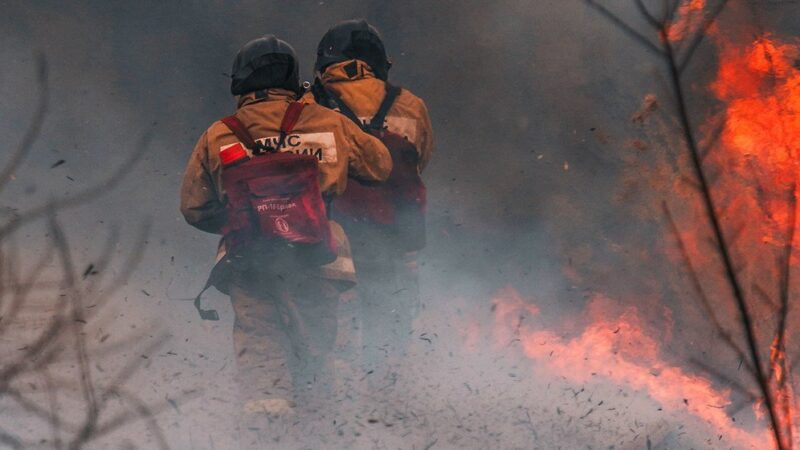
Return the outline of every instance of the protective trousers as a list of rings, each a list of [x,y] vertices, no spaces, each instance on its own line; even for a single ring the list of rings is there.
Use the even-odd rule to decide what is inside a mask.
[[[416,254],[398,253],[380,260],[355,258],[355,262],[359,280],[357,287],[361,328],[362,362],[365,373],[372,371],[370,377],[375,383],[385,383],[384,379],[393,375],[392,365],[399,363],[405,355],[412,338],[412,323],[419,311],[419,286]]]
[[[285,400],[301,409],[316,410],[331,400],[335,380],[331,352],[335,343],[337,330],[336,311],[339,292],[330,280],[290,272],[255,275],[239,274],[231,289],[231,301],[235,313],[234,340],[238,369],[237,381],[246,406],[262,400]],[[268,402],[264,405],[276,405],[276,402]]]

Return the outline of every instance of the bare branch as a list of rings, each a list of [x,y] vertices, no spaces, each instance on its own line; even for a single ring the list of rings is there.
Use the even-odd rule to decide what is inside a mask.
[[[57,341],[57,337],[64,327],[65,321],[63,317],[57,316],[52,318],[49,324],[46,328],[32,344],[26,348],[22,354],[11,362],[4,365],[0,369],[0,396],[8,390],[10,382],[23,372],[32,361],[36,355],[40,355]]]
[[[103,181],[71,196],[53,201],[41,206],[24,212],[9,221],[0,228],[0,239],[4,238],[26,224],[50,214],[54,214],[59,211],[82,205],[113,189],[130,171],[133,166],[139,161],[146,151],[152,138],[152,133],[148,132],[144,134],[137,145],[136,150],[132,152],[127,161],[122,164]]]
[[[12,155],[10,159],[0,172],[0,192],[4,187],[11,180],[15,172],[28,154],[31,152],[33,145],[39,136],[48,109],[49,97],[48,68],[46,59],[44,55],[40,53],[36,55],[36,78],[39,91],[39,98],[36,109],[28,127],[18,148]]]
[[[774,311],[777,312],[780,308],[779,306],[761,286],[755,283],[753,285],[753,290],[757,296],[759,298],[768,306]]]
[[[64,425],[74,430],[78,428],[77,424],[66,422],[57,415],[55,410],[41,406],[29,399],[17,389],[12,388],[7,390],[5,394],[14,401],[27,412],[32,414],[52,426],[55,425],[60,429]]]
[[[694,172],[701,186],[701,191],[706,217],[711,227],[723,265],[725,278],[730,288],[735,303],[739,312],[739,317],[745,336],[750,359],[755,371],[754,376],[764,396],[764,400],[768,410],[774,433],[780,446],[781,438],[778,419],[775,409],[775,400],[770,389],[763,365],[764,360],[756,337],[756,333],[751,314],[743,293],[717,213],[714,202],[700,157],[694,134],[694,129],[690,121],[677,63],[669,40],[664,35],[663,44],[667,62],[678,104],[678,114],[682,124],[684,139],[689,151]]]
[[[720,124],[715,127],[708,140],[705,144],[700,156],[703,161],[710,155],[722,134],[725,129],[726,123],[724,117]]]
[[[664,16],[664,23],[674,17],[681,3],[681,0],[672,0],[672,4],[668,5],[669,1],[665,0],[664,4],[666,9]]]
[[[129,392],[117,386],[112,392],[120,396],[131,405],[138,416],[146,421],[148,427],[155,437],[159,447],[162,450],[169,450],[169,446],[167,442],[162,429],[155,420],[155,414],[152,408],[150,407],[137,397]]]
[[[0,430],[0,442],[8,446],[13,449],[23,449],[24,447],[21,440],[17,437],[1,429]]]
[[[52,246],[48,246],[48,248],[29,271],[30,275],[23,281],[14,282],[13,279],[9,287],[14,296],[7,310],[3,311],[3,321],[0,321],[0,336],[4,333],[7,326],[14,321],[21,310],[34,286],[34,282],[42,273],[46,266],[51,260],[55,251]]]
[[[49,422],[51,426],[51,430],[54,450],[59,450],[63,448],[63,443],[61,435],[62,428],[63,426],[61,417],[59,413],[60,409],[60,406],[58,398],[58,390],[50,373],[48,367],[44,367],[40,372],[44,381],[48,399],[48,410],[50,414]]]
[[[761,398],[761,397],[750,390],[732,378],[707,364],[703,361],[693,358],[688,361],[694,365],[713,376],[723,381],[732,387],[736,391],[747,398],[751,402],[753,402]]]
[[[653,28],[656,31],[661,29],[664,27],[664,23],[655,18],[648,10],[641,0],[634,0],[634,4],[635,3],[640,13]]]
[[[0,365],[0,397],[7,398],[34,420],[39,420],[49,425],[51,439],[30,439],[31,445],[40,446],[46,444],[56,449],[63,449],[67,440],[70,448],[84,448],[83,444],[99,436],[101,419],[111,407],[107,404],[112,395],[123,398],[125,407],[133,412],[126,418],[117,416],[116,427],[122,426],[133,420],[144,419],[162,449],[168,447],[164,435],[154,418],[158,411],[125,390],[123,384],[128,381],[142,364],[143,358],[133,357],[112,380],[112,384],[100,389],[95,384],[91,363],[93,358],[112,350],[115,346],[107,346],[97,351],[90,351],[84,327],[125,283],[143,255],[150,224],[145,224],[139,232],[140,240],[124,261],[120,269],[113,273],[108,268],[117,248],[119,233],[113,228],[98,257],[92,263],[102,274],[91,271],[92,278],[80,277],[65,234],[56,217],[58,211],[88,203],[116,186],[144,154],[152,138],[152,132],[147,132],[125,162],[103,180],[84,189],[73,195],[55,199],[22,212],[3,215],[0,227],[0,336],[10,328],[24,306],[39,293],[54,296],[54,309],[40,332],[14,354],[6,355]],[[42,57],[39,69],[41,95],[36,113],[19,149],[12,154],[10,162],[0,172],[0,193],[29,152],[40,132],[49,97],[46,79],[46,66]],[[39,219],[46,219],[50,240],[31,268],[20,264],[21,255],[16,253],[15,233]],[[61,409],[59,394],[65,395],[67,401],[72,400],[71,392],[76,392],[85,415],[79,423],[73,423]],[[45,386],[46,404],[40,404],[38,397],[16,387],[33,376],[42,377]],[[25,439],[0,429],[0,446],[25,449],[28,445]],[[78,373],[68,370],[58,381],[49,373],[55,363],[74,362]],[[50,265],[55,260],[60,276],[59,282],[41,280],[42,274],[51,272]],[[152,352],[167,339],[163,335],[144,352]],[[130,340],[116,345],[130,345]]]
[[[676,224],[666,203],[662,201],[662,208],[666,219],[675,238],[690,279],[691,284],[714,327],[717,333],[743,363],[745,367],[751,374],[755,374],[754,368],[747,360],[744,352],[734,340],[730,333],[724,328],[702,287],[702,284],[692,263],[685,245]]]
[[[723,275],[737,310],[742,330],[745,336],[746,348],[749,357],[741,360],[752,363],[752,375],[758,386],[769,414],[772,434],[779,449],[784,450],[791,445],[780,425],[775,394],[771,388],[769,379],[764,366],[765,361],[758,341],[752,314],[746,300],[731,253],[730,243],[723,232],[720,216],[710,188],[711,184],[708,172],[703,166],[701,153],[689,115],[687,100],[681,79],[681,75],[703,38],[708,29],[725,7],[727,0],[722,0],[712,12],[707,16],[682,58],[678,57],[675,49],[669,38],[669,21],[663,22],[658,30],[661,47],[656,49],[656,53],[662,56],[667,67],[672,89],[676,102],[676,112],[679,120],[684,142],[688,150],[692,169],[700,187],[700,194],[706,219],[711,228],[715,248],[720,257],[723,267]],[[642,43],[642,36],[623,21],[590,0],[585,0],[587,4],[599,11],[624,32],[635,37]],[[644,18],[653,26],[653,18],[640,1],[635,0]],[[644,40],[646,47],[652,45],[649,40]]]
[[[589,6],[593,8],[624,32],[634,39],[647,49],[660,55],[663,55],[663,51],[654,44],[646,37],[633,28],[606,8],[593,0],[584,0],[587,4]]]
[[[148,407],[149,414],[142,415],[140,411],[126,411],[100,424],[87,442],[100,438],[128,424],[133,420],[137,418],[142,418],[153,417],[173,406],[165,404],[156,407]],[[176,401],[180,403],[185,399],[194,395],[194,392],[189,392],[182,396]],[[122,395],[115,391],[115,395]]]
[[[789,223],[784,246],[784,251],[782,268],[780,276],[780,307],[778,333],[778,338],[779,346],[782,351],[786,340],[786,327],[789,311],[789,300],[791,280],[791,273],[792,255],[795,236],[797,213],[796,185],[792,184],[788,193],[789,199],[788,201],[790,214],[788,219]]]
[[[727,5],[728,0],[721,0],[717,5],[717,7],[708,15],[706,17],[693,38],[691,39],[690,43],[680,59],[680,61],[677,65],[678,73],[682,74],[688,65],[697,49],[704,39],[709,29]]]

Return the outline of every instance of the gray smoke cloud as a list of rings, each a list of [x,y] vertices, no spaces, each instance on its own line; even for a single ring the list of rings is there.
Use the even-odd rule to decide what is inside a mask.
[[[211,122],[234,111],[227,76],[235,50],[250,39],[270,32],[290,42],[301,56],[301,72],[310,80],[316,42],[329,26],[342,19],[364,17],[381,30],[394,63],[390,78],[425,99],[433,120],[436,152],[424,176],[429,192],[429,247],[422,253],[422,312],[415,326],[412,358],[383,398],[353,398],[330,436],[321,436],[316,448],[585,448],[717,448],[738,448],[736,442],[717,438],[716,431],[685,414],[661,411],[648,394],[609,382],[582,386],[535,370],[516,345],[498,348],[492,342],[492,295],[509,284],[542,308],[542,326],[580,316],[592,291],[626,302],[651,295],[677,304],[676,293],[658,274],[680,271],[657,257],[642,265],[635,249],[653,248],[660,225],[634,213],[649,196],[634,196],[634,204],[617,201],[621,178],[629,169],[627,140],[642,133],[629,119],[648,92],[664,93],[660,62],[579,1],[294,1],[70,1],[5,1],[0,22],[0,135],[6,148],[15,146],[35,106],[34,54],[43,52],[50,66],[52,101],[40,140],[2,199],[3,206],[22,207],[89,186],[124,162],[145,132],[155,133],[147,153],[118,187],[89,205],[60,214],[81,264],[90,264],[109,225],[121,228],[119,254],[129,251],[141,222],[153,223],[143,259],[123,292],[116,295],[103,326],[113,337],[144,328],[148,337],[166,331],[171,338],[133,379],[143,398],[159,403],[193,390],[196,398],[158,415],[171,446],[178,449],[232,448],[234,360],[231,338],[232,312],[224,296],[213,292],[204,300],[219,310],[223,321],[202,324],[188,300],[201,288],[213,263],[217,239],[186,226],[178,210],[178,190],[184,167],[197,138]],[[798,31],[792,20],[800,11],[794,2],[756,4],[764,27],[789,35]],[[114,434],[96,448],[149,447],[145,430],[137,425]],[[714,73],[713,53],[703,48],[695,73],[700,81]],[[641,26],[634,5],[615,5],[626,19]],[[469,323],[481,330],[473,349],[466,344]],[[113,366],[133,354],[124,350],[103,364]],[[14,418],[0,410],[0,423],[14,423]],[[696,348],[677,355],[711,350],[699,343]],[[36,246],[37,230],[31,232],[29,245]],[[565,275],[565,270],[580,274],[579,281]],[[627,250],[614,254],[609,243]]]

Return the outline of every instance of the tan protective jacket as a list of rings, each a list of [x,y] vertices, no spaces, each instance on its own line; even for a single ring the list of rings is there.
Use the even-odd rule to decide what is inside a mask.
[[[314,155],[319,159],[321,193],[335,196],[344,192],[347,182],[348,174],[357,178],[373,181],[384,181],[391,171],[392,163],[388,150],[379,140],[364,132],[347,118],[340,114],[315,104],[308,104],[303,110],[291,134],[287,136],[283,150]],[[219,155],[220,149],[238,142],[237,138],[220,120],[211,125],[198,141],[188,163],[181,188],[181,211],[188,223],[204,231],[219,234],[224,223],[226,200],[221,181],[222,166]],[[282,89],[270,89],[262,99],[255,92],[239,97],[236,115],[245,125],[255,140],[269,139],[277,140],[281,121],[290,102],[294,100],[294,92]],[[355,282],[355,274],[348,241],[341,226],[331,221],[333,235],[339,245],[339,258],[331,264],[322,267],[320,275],[326,278]],[[217,261],[224,259],[225,249],[224,240],[220,244]]]
[[[375,77],[371,68],[361,60],[351,60],[329,66],[321,76],[321,80],[324,86],[338,95],[357,116],[363,120],[369,120],[376,114],[385,95],[385,82]],[[433,148],[433,140],[431,123],[425,103],[404,87],[387,114],[386,125],[390,131],[404,136],[415,145],[420,154],[420,171],[424,170],[430,159]],[[309,102],[314,102],[313,94],[309,93],[303,99]]]

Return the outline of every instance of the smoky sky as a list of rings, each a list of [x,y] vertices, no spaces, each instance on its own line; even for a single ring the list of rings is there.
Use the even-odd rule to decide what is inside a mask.
[[[220,326],[199,328],[190,303],[174,300],[193,296],[201,287],[213,262],[217,238],[186,226],[178,210],[178,192],[183,170],[198,137],[212,122],[233,112],[228,73],[236,50],[248,40],[270,32],[291,43],[299,54],[302,78],[310,81],[316,45],[323,33],[338,20],[364,17],[381,31],[392,62],[390,81],[411,90],[426,101],[434,128],[434,156],[424,176],[429,191],[428,247],[423,254],[423,301],[446,318],[448,301],[459,296],[485,302],[496,289],[509,284],[536,295],[553,314],[581,311],[587,288],[612,295],[645,292],[661,295],[668,290],[657,282],[660,261],[640,268],[629,252],[608,253],[608,241],[627,247],[650,246],[660,225],[652,219],[631,216],[632,205],[613,201],[626,166],[627,140],[641,133],[630,120],[646,93],[666,91],[660,62],[578,0],[425,1],[220,1],[3,1],[0,18],[0,133],[4,147],[12,149],[20,140],[35,103],[35,55],[40,51],[48,62],[52,95],[43,134],[3,200],[5,206],[22,207],[90,185],[121,164],[147,131],[154,136],[143,161],[132,168],[122,184],[92,204],[62,214],[77,249],[89,259],[107,225],[122,229],[121,250],[143,221],[153,223],[144,260],[132,278],[117,326],[156,322],[206,353],[229,351],[229,329]],[[791,35],[799,9],[795,2],[752,2],[762,26]],[[692,70],[701,88],[715,68],[712,51],[703,46]],[[586,273],[587,286],[576,287],[562,276],[565,266]],[[641,26],[633,4],[616,9],[635,25]],[[212,294],[209,300],[231,319],[223,296]],[[643,276],[632,282],[631,270]]]
[[[426,100],[434,124],[436,156],[425,177],[430,187],[432,246],[443,229],[451,227],[456,234],[479,233],[489,245],[446,245],[442,249],[469,263],[457,271],[486,272],[499,263],[539,265],[543,251],[535,238],[560,219],[549,211],[572,198],[597,196],[592,204],[600,204],[620,161],[612,145],[602,146],[593,133],[598,130],[612,138],[626,132],[621,126],[641,96],[641,83],[620,84],[619,74],[630,80],[653,67],[646,55],[577,2],[331,2],[110,2],[77,2],[67,7],[57,2],[13,2],[4,16],[4,59],[9,70],[3,72],[4,107],[4,134],[14,141],[16,121],[28,118],[34,94],[31,78],[33,52],[42,51],[50,62],[54,99],[43,137],[27,167],[42,170],[29,177],[39,193],[75,188],[73,184],[48,169],[53,160],[64,158],[71,178],[87,183],[121,160],[143,132],[153,128],[156,138],[145,160],[126,181],[111,206],[125,222],[140,215],[150,216],[171,251],[185,256],[206,271],[213,240],[182,225],[177,210],[177,188],[184,165],[198,136],[210,123],[232,111],[227,74],[235,51],[247,40],[270,32],[290,42],[300,55],[303,78],[310,79],[316,42],[329,26],[342,18],[365,17],[381,30],[394,65],[390,78]],[[599,211],[601,227],[616,226],[615,219]],[[154,254],[153,266],[164,263],[161,254]]]

